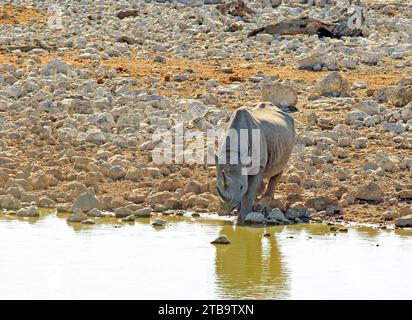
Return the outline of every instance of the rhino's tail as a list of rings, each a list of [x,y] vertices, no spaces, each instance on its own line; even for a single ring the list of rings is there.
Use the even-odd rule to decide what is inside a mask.
[[[256,29],[252,31],[248,34],[248,37],[250,37],[254,36],[259,33],[263,31],[265,28],[263,27]]]

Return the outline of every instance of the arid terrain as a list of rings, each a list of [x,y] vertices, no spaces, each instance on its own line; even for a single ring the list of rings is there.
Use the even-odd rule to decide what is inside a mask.
[[[185,132],[194,137],[203,135],[208,126],[223,128],[233,111],[242,106],[252,107],[260,101],[270,101],[291,114],[296,121],[297,141],[291,159],[272,200],[265,199],[259,209],[267,214],[278,207],[283,215],[276,223],[300,223],[310,218],[314,221],[349,221],[382,225],[412,226],[412,5],[406,1],[361,1],[363,17],[360,36],[320,37],[316,34],[267,34],[247,35],[254,29],[304,15],[330,23],[347,12],[349,1],[282,1],[246,1],[247,12],[236,10],[238,2],[234,0],[232,12],[219,7],[225,1],[189,1],[167,3],[135,1],[67,1],[57,4],[15,0],[12,5],[0,0],[0,207],[5,215],[36,216],[40,207],[56,208],[60,212],[72,212],[71,221],[89,221],[112,212],[120,219],[131,219],[157,212],[191,211],[199,213],[222,213],[216,189],[214,167],[200,163],[156,164],[151,154],[159,142],[153,139],[153,133],[160,128],[171,130],[182,124]]]

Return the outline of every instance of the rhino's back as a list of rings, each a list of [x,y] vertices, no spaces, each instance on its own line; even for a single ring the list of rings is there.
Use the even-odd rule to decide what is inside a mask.
[[[273,176],[282,171],[288,160],[292,151],[295,140],[295,136],[294,121],[292,117],[278,108],[269,103],[261,103],[251,110],[253,117],[257,120],[259,128],[261,129],[266,141],[268,158],[264,174],[267,177]]]

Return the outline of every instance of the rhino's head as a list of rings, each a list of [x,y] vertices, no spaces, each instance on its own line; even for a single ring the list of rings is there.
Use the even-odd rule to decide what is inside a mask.
[[[243,174],[242,173],[242,168],[240,164],[219,164],[218,161],[216,165],[217,173],[217,190],[223,201],[227,202],[230,206],[232,210],[239,205],[242,198],[246,192],[248,187],[248,176]]]

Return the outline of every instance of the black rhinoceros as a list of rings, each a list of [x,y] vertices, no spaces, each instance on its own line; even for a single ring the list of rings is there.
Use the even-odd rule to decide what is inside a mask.
[[[235,111],[228,124],[228,128],[215,158],[217,173],[217,190],[223,200],[229,204],[232,210],[237,207],[239,212],[238,218],[241,223],[251,210],[258,191],[264,192],[263,196],[273,197],[275,187],[279,180],[291,154],[295,140],[294,121],[292,117],[275,106],[268,102],[262,102],[252,109],[242,107]],[[265,191],[264,179],[268,179],[268,183]]]

